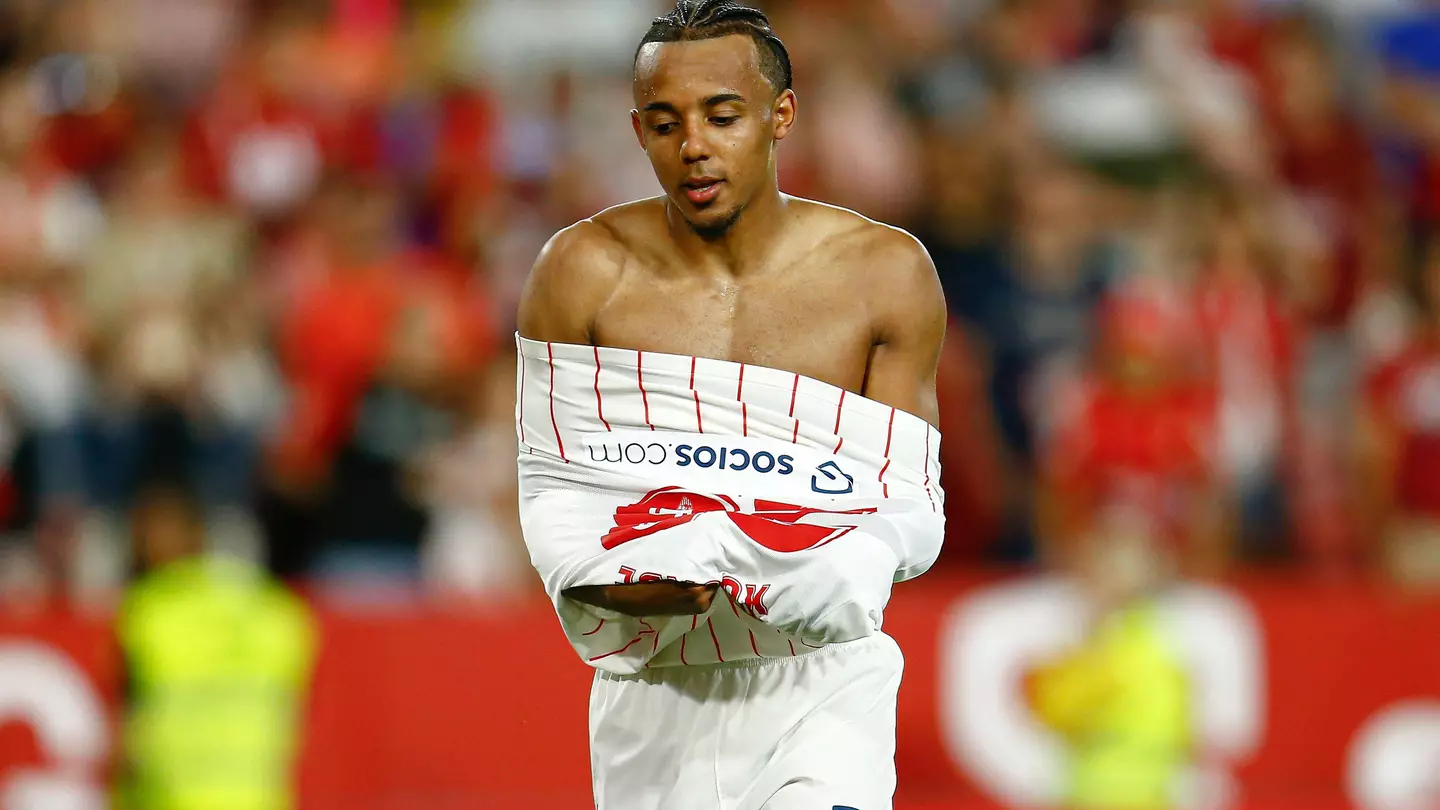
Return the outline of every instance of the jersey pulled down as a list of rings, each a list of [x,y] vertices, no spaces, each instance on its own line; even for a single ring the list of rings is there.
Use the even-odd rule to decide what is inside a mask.
[[[892,584],[924,574],[938,556],[944,535],[943,493],[939,485],[939,432],[919,417],[808,377],[763,367],[680,355],[529,340],[517,335],[519,358],[517,377],[520,512],[525,543],[572,647],[589,665],[616,674],[631,674],[648,667],[697,665],[797,655],[879,633]],[[719,584],[721,591],[705,615],[634,618],[563,597],[568,587],[661,581]]]

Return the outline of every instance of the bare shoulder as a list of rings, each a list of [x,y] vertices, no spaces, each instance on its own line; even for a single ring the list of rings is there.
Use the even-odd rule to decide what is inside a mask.
[[[642,243],[652,239],[658,233],[663,233],[665,224],[665,197],[654,197],[620,204],[601,211],[587,221],[602,226],[616,239],[626,244]]]
[[[824,236],[819,253],[826,257],[827,264],[860,293],[874,296],[876,300],[898,305],[902,308],[943,311],[945,303],[935,266],[928,252],[919,240],[905,230],[873,220],[850,210],[820,203],[807,203],[807,217]]]
[[[593,319],[615,290],[626,267],[632,263],[637,245],[642,243],[647,219],[653,219],[653,201],[647,200],[615,207],[565,228],[555,234],[542,249],[529,275],[521,298],[517,322],[520,333],[530,339],[576,343],[590,343]]]
[[[535,266],[535,273],[556,274],[558,280],[569,282],[583,281],[585,277],[603,276],[609,273],[617,273],[635,253],[637,246],[645,244],[657,222],[663,223],[663,205],[656,200],[646,199],[614,206],[559,231],[547,243],[541,252]]]
[[[623,247],[605,227],[593,220],[583,220],[556,233],[541,250],[532,268],[522,292],[517,315],[517,328],[523,336],[535,340],[574,343],[588,343],[594,315],[608,298],[617,283],[625,262]]]
[[[871,351],[868,359],[863,395],[918,416],[933,425],[939,426],[936,379],[948,319],[945,300],[934,264],[922,244],[906,231],[880,223],[846,210],[819,205],[808,213],[826,235],[813,253],[819,263],[811,270],[827,274],[844,287],[844,292],[861,303],[867,313]]]

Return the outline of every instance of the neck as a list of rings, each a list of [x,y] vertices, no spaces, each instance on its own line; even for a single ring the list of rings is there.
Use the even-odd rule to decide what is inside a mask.
[[[672,239],[682,255],[694,266],[716,269],[730,276],[743,276],[760,268],[774,243],[783,230],[789,201],[775,185],[750,202],[735,221],[723,233],[713,236],[697,233],[667,199],[666,206],[667,226]]]

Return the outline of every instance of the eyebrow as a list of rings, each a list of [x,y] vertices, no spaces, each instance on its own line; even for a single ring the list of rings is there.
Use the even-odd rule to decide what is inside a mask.
[[[734,93],[724,93],[707,97],[702,104],[707,107],[711,107],[728,102],[745,102],[744,96]],[[646,105],[642,108],[642,112],[660,111],[678,113],[677,109],[670,103],[657,101]]]

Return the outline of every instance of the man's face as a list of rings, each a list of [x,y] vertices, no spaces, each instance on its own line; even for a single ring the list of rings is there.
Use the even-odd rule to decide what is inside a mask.
[[[147,568],[156,568],[202,550],[204,545],[203,530],[181,502],[167,493],[143,497],[132,514],[132,531],[139,546],[138,550]]]
[[[756,45],[747,37],[737,35],[697,41],[646,45],[638,59],[635,86],[636,109],[632,114],[635,131],[667,196],[690,224],[701,235],[722,235],[751,201],[774,183],[773,144],[787,135],[795,118],[795,95],[787,90],[778,96],[761,73]]]

